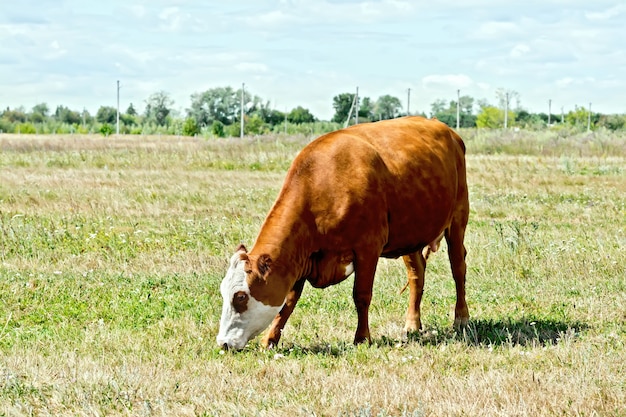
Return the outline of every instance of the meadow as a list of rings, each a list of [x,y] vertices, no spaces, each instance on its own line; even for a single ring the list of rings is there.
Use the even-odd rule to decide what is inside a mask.
[[[312,137],[284,136],[215,140],[180,137],[133,137],[0,135],[0,415],[13,416],[462,416],[626,416],[626,134],[461,130],[466,143],[471,212],[466,241],[468,252],[467,297],[471,318],[469,327],[458,334],[452,328],[455,293],[444,244],[429,260],[422,306],[423,332],[404,341],[401,335],[408,294],[399,294],[406,281],[402,260],[379,261],[370,316],[373,345],[352,345],[357,316],[351,299],[352,279],[321,291],[307,286],[276,350],[265,351],[253,340],[242,352],[223,351],[215,342],[222,302],[218,289],[230,256],[240,241],[251,247],[293,157]]]

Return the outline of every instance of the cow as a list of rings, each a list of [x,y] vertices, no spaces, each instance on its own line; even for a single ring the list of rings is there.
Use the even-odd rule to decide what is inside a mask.
[[[286,175],[283,186],[262,225],[251,251],[241,244],[230,260],[229,267],[220,287],[223,303],[217,343],[225,349],[241,349],[271,324],[261,343],[267,349],[278,345],[282,330],[295,307],[307,281],[314,287],[323,288],[343,281],[354,272],[353,295],[358,321],[353,343],[371,342],[368,315],[378,258],[403,258],[408,274],[409,299],[404,333],[421,330],[420,310],[427,255],[438,248],[440,240],[445,236],[451,270],[456,286],[455,327],[465,326],[470,318],[465,298],[466,256],[464,237],[469,215],[469,204],[465,160],[465,144],[457,133],[440,121],[412,116],[396,119],[356,125],[323,135],[305,146],[295,158]]]

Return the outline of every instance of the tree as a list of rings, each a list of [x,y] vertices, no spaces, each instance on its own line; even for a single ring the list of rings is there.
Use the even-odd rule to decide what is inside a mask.
[[[444,99],[439,99],[431,104],[431,116],[436,118],[451,127],[456,127],[457,115],[457,107],[460,103],[460,109],[459,114],[460,118],[459,123],[460,127],[474,127],[476,124],[476,118],[473,114],[474,100],[471,96],[460,96],[458,104],[456,100],[452,100],[447,103]]]
[[[606,128],[610,130],[621,130],[626,128],[626,115],[610,114],[612,115],[602,115],[598,121],[598,125]]]
[[[375,111],[376,115],[382,120],[391,119],[398,117],[402,108],[401,100],[397,98],[390,95],[383,95],[376,100]]]
[[[34,106],[31,113],[30,120],[34,123],[41,123],[45,121],[47,119],[49,111],[48,105],[45,103],[41,103]]]
[[[259,103],[254,105],[254,110],[249,111],[251,116],[258,115],[264,122],[273,126],[281,124],[285,118],[285,114],[277,110],[271,109],[269,101],[262,103],[259,98]],[[255,96],[255,101],[257,99]]]
[[[299,106],[294,109],[287,115],[287,119],[290,123],[297,124],[316,122],[316,118],[311,114],[309,110]]]
[[[117,111],[115,107],[109,106],[101,106],[98,110],[96,114],[96,121],[100,123],[105,123],[112,124],[116,123]]]
[[[264,122],[258,114],[255,114],[246,118],[244,125],[244,130],[245,134],[261,134],[265,133],[265,126]]]
[[[130,103],[128,108],[127,109],[125,113],[126,114],[130,116],[135,116],[138,114],[134,107],[132,103]]]
[[[587,127],[590,118],[591,124],[591,128],[595,127],[596,123],[600,120],[599,114],[593,112],[589,116],[589,109],[585,107],[580,106],[580,107],[576,105],[574,110],[569,112],[565,116],[565,122],[572,126],[574,126],[582,129]]]
[[[505,109],[517,111],[521,110],[521,101],[520,94],[514,90],[510,90],[502,88],[498,88],[495,93],[498,101],[499,107],[504,110]],[[510,105],[515,100],[515,106]]]
[[[332,119],[332,122],[343,123],[347,120],[355,98],[355,94],[351,93],[341,93],[343,94],[336,95],[333,99],[333,108],[335,109],[335,113]]]
[[[211,130],[214,135],[218,137],[225,137],[225,127],[223,123],[218,120],[216,120],[212,123],[211,128]]]
[[[188,117],[183,124],[182,133],[185,136],[194,136],[198,134],[199,133],[199,129],[196,122],[194,118]]]
[[[431,117],[435,117],[440,118],[436,115],[443,113],[447,111],[447,103],[445,99],[438,99],[431,103]]]
[[[12,123],[23,123],[27,121],[27,116],[25,112],[23,107],[19,107],[11,111],[8,107],[2,114],[2,118],[7,120]]]
[[[476,122],[476,126],[480,128],[500,128],[504,126],[504,112],[503,110],[493,106],[483,106],[481,112],[477,115]],[[515,119],[515,114],[513,111],[509,111],[508,116],[509,123],[513,123]]]
[[[167,118],[171,111],[171,106],[173,106],[174,102],[170,97],[168,93],[164,91],[160,91],[151,95],[146,101],[146,108],[145,113],[147,119],[154,122],[159,126],[163,126],[167,125]]]
[[[375,105],[369,97],[364,97],[361,99],[359,99],[359,120],[370,121],[374,119],[374,115]]]
[[[191,95],[191,108],[187,109],[188,116],[194,118],[199,126],[208,126],[212,125],[214,121],[218,121],[225,125],[231,124],[237,119],[237,115],[240,108],[240,102],[235,91],[230,87],[217,87],[201,93],[195,93]]]
[[[62,123],[73,124],[79,124],[81,121],[81,115],[77,111],[73,111],[66,107],[61,105],[56,108],[54,117],[58,121]]]

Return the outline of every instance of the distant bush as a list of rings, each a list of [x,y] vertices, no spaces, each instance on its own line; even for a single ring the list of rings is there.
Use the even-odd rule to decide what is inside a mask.
[[[34,124],[26,122],[28,123],[21,123],[17,126],[16,133],[25,134],[35,134],[38,132]]]
[[[113,133],[113,129],[112,126],[107,123],[104,123],[100,128],[100,133],[104,136],[108,136],[112,134]]]
[[[185,136],[194,136],[198,134],[199,132],[199,128],[195,119],[193,118],[187,118],[184,123],[182,129],[182,134]]]
[[[224,124],[220,121],[216,120],[212,123],[211,128],[211,133],[217,137],[225,137],[226,133]]]

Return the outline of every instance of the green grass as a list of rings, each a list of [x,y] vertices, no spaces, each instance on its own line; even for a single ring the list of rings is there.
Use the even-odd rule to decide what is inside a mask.
[[[429,262],[422,308],[423,332],[404,341],[401,335],[408,294],[398,295],[405,282],[405,271],[400,260],[380,260],[370,316],[374,345],[353,347],[356,314],[351,298],[351,280],[322,291],[308,287],[286,327],[279,348],[269,351],[260,350],[257,339],[241,352],[223,352],[215,342],[222,302],[218,289],[232,251],[241,241],[250,246],[278,191],[289,163],[309,138],[278,137],[207,142],[189,138],[16,137],[0,135],[0,415],[338,415],[351,416],[534,415],[625,415],[626,399],[626,137],[601,133],[566,136],[561,132],[503,132],[465,131],[471,208],[467,239],[469,326],[462,334],[452,331],[454,292],[445,246]]]

